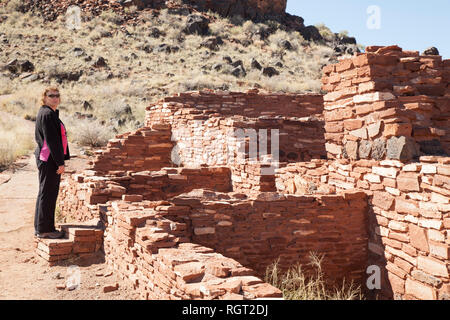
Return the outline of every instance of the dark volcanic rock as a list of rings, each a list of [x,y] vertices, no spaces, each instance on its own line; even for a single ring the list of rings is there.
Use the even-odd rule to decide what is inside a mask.
[[[203,16],[202,15],[198,15],[192,14],[193,15],[189,15],[187,20],[186,25],[183,31],[187,34],[207,35],[209,31],[209,20]]]
[[[319,41],[323,39],[323,38],[320,34],[319,30],[314,26],[309,26],[301,28],[298,30],[305,40],[312,41]]]
[[[439,55],[439,51],[438,50],[436,47],[431,47],[427,49],[422,53],[425,55]]]
[[[254,70],[255,69],[261,70],[262,68],[262,67],[258,61],[254,58],[253,58],[251,62],[251,66]]]
[[[281,40],[279,43],[279,45],[280,47],[285,49],[288,50],[292,50],[293,48],[292,44],[287,40]]]
[[[238,65],[240,66],[234,68],[231,73],[233,75],[236,77],[242,77],[246,76],[246,72],[243,66],[242,65]]]
[[[368,159],[370,155],[372,148],[372,141],[362,140],[360,141],[359,152],[359,157],[362,159]]]
[[[158,53],[164,53],[164,52],[169,54],[172,53],[179,51],[180,48],[177,46],[173,46],[165,44],[161,44],[153,49],[153,52]]]
[[[352,160],[358,160],[358,142],[356,141],[347,141],[343,150],[344,152],[344,157],[345,157]]]
[[[106,67],[107,65],[106,61],[103,57],[99,57],[93,62],[92,66],[98,68]]]
[[[338,42],[341,44],[354,44],[356,45],[357,43],[356,38],[352,37],[349,37],[344,35],[344,36],[338,38]]]
[[[225,56],[224,55],[223,60],[230,64],[232,63],[232,61],[231,57],[227,56]]]
[[[221,45],[224,43],[221,37],[212,37],[207,39],[201,43],[201,47],[205,47],[209,49],[214,51],[218,51],[220,49],[220,45]]]
[[[47,76],[51,79],[55,79],[58,83],[62,83],[64,80],[69,81],[78,81],[81,76],[84,73],[80,70],[78,71],[57,71],[53,72]]]
[[[386,140],[382,138],[377,138],[379,139],[374,140],[372,147],[372,158],[376,160],[383,160],[386,153]]]
[[[88,110],[93,110],[93,108],[91,104],[87,101],[84,101],[83,104],[83,109],[87,111]]]
[[[262,74],[269,77],[272,77],[276,75],[279,75],[279,73],[275,68],[271,67],[267,67],[263,69]]]
[[[414,140],[410,138],[404,136],[399,137],[394,137],[390,138],[387,142],[387,156],[389,159],[402,160],[410,160],[416,158],[419,154]]]
[[[3,66],[3,69],[8,69],[11,73],[18,74],[26,72],[30,72],[34,71],[34,65],[28,60],[23,60],[13,59],[15,60],[10,61]]]
[[[235,67],[240,67],[238,66],[244,67],[243,62],[242,60],[238,60],[236,61],[231,63],[232,66]]]

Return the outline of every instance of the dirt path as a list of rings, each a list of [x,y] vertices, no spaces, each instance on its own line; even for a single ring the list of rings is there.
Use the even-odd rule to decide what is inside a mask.
[[[106,266],[100,254],[96,261],[91,261],[87,264],[81,261],[68,261],[65,266],[57,266],[51,267],[34,253],[34,217],[35,203],[38,191],[38,173],[33,154],[15,161],[14,169],[0,173],[4,177],[9,177],[9,179],[0,180],[0,299],[100,299],[104,300],[115,299],[137,299],[138,297],[134,292],[120,283],[118,290],[108,293],[103,293],[103,287],[118,282],[114,274],[106,277],[101,274],[107,274]],[[57,289],[57,285],[64,284],[69,265],[78,265],[81,273],[81,283],[77,289],[70,291],[66,289]],[[73,170],[82,167],[83,159],[75,157],[68,162],[68,170]],[[79,150],[75,145],[71,145],[71,153],[79,154]]]

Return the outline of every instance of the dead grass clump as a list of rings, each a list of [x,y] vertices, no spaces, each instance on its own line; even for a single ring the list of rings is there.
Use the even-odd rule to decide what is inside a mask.
[[[323,257],[314,253],[310,253],[310,265],[314,268],[315,272],[312,276],[308,276],[303,272],[301,264],[291,268],[287,272],[283,273],[280,271],[278,265],[279,261],[275,262],[267,268],[266,273],[265,281],[271,284],[281,290],[283,294],[283,298],[287,300],[359,300],[363,299],[360,286],[356,286],[353,282],[347,283],[343,281],[342,286],[329,289],[324,278],[324,274],[322,270],[322,263]]]
[[[9,167],[16,159],[27,154],[33,149],[35,145],[32,134],[21,126],[17,124],[13,116],[8,115],[0,117],[0,171],[2,171]]]
[[[65,122],[67,129],[68,137],[69,141],[75,142],[82,146],[95,147],[103,147],[107,145],[108,140],[114,138],[114,133],[108,128],[102,125],[96,121],[85,119],[77,119],[70,117]]]

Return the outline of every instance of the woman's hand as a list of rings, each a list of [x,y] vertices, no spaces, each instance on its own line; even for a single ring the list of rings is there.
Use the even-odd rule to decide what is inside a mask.
[[[61,175],[62,174],[65,172],[65,168],[63,164],[62,166],[59,166],[57,172],[57,174]]]

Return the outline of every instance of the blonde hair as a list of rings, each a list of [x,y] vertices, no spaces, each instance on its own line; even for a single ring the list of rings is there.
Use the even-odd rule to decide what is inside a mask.
[[[49,87],[45,89],[41,97],[41,106],[45,105],[45,97],[47,96],[48,92],[52,91],[56,91],[56,92],[60,93],[59,88],[57,87]]]

